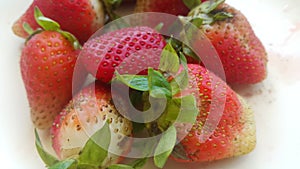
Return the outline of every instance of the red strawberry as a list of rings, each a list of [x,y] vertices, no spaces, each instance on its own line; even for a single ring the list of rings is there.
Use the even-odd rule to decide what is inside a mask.
[[[253,113],[245,103],[241,97],[240,97],[229,87],[222,80],[199,65],[195,64],[188,64],[189,88],[181,93],[198,90],[199,96],[195,96],[198,103],[199,113],[196,121],[188,132],[187,129],[190,125],[186,124],[176,124],[178,135],[179,138],[184,137],[181,141],[175,148],[173,153],[173,157],[176,161],[183,162],[199,162],[210,161],[242,155],[250,152],[255,146],[256,141],[255,134],[255,127]],[[208,140],[204,140],[207,133],[208,135]],[[225,102],[224,108],[220,105]],[[210,126],[212,129],[212,133],[210,133]],[[224,114],[219,114],[221,110]],[[216,125],[214,130],[214,122]]]
[[[82,51],[80,55],[80,59],[85,66],[89,73],[90,73],[98,79],[104,82],[109,82],[112,78],[116,69],[117,69],[119,73],[127,73],[134,74],[143,73],[147,73],[143,70],[149,67],[158,67],[160,58],[160,54],[166,43],[163,37],[153,29],[146,27],[135,27],[131,28],[126,28],[108,33],[101,36],[96,37],[87,42],[84,46]]]
[[[113,104],[110,90],[110,86],[96,82],[96,83],[85,88],[76,95],[72,100],[56,118],[51,129],[53,148],[61,160],[76,156],[78,155],[91,135],[98,130],[108,121],[111,132],[111,140],[108,152],[110,152],[102,164],[102,167],[117,163],[123,158],[118,155],[125,155],[129,152],[131,144],[131,139],[129,139],[132,134],[132,123],[128,120],[120,115]]]
[[[62,29],[68,31],[73,34],[78,38],[81,43],[83,43],[96,31],[103,26],[105,20],[103,6],[101,2],[97,0],[34,0],[33,2],[24,14],[17,20],[13,26],[13,30],[16,35],[26,38],[28,35],[24,29],[23,30],[23,25],[25,22],[32,26],[33,29],[37,29],[39,26],[36,22],[34,18],[34,8],[35,6],[39,7],[46,17],[48,17],[56,21],[61,25]]]
[[[50,127],[54,118],[60,111],[63,107],[72,98],[72,85],[74,66],[76,62],[79,51],[73,46],[76,39],[69,33],[58,30],[57,31],[51,30],[51,31],[44,27],[46,30],[32,35],[23,48],[21,58],[20,64],[22,76],[24,82],[31,111],[31,117],[35,127],[42,129]],[[71,39],[68,40],[62,33],[67,34]],[[54,24],[50,20],[47,25]],[[78,80],[82,77],[81,72],[77,75],[80,76]],[[75,85],[78,82],[74,82]]]
[[[224,68],[226,76],[226,81],[229,83],[236,83],[251,84],[260,82],[266,77],[267,71],[266,67],[267,61],[267,55],[264,47],[253,31],[251,26],[244,15],[239,11],[232,7],[228,5],[223,3],[209,13],[209,16],[213,15],[216,16],[220,14],[219,16],[225,13],[233,15],[224,19],[221,17],[213,22],[209,21],[200,26],[200,29],[203,30],[204,34],[208,37],[218,53]],[[201,14],[207,14],[201,10],[200,6],[195,9],[189,14],[194,17],[198,17],[200,13]],[[193,46],[195,49],[200,44],[196,41]]]

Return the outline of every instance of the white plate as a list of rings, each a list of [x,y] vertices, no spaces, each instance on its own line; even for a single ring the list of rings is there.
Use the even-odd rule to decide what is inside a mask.
[[[248,100],[249,104],[254,108],[257,124],[257,147],[252,153],[238,158],[224,160],[207,164],[194,164],[186,165],[169,162],[166,168],[216,169],[269,169],[298,168],[298,158],[300,151],[299,121],[300,117],[299,105],[300,85],[300,21],[299,17],[300,13],[299,9],[300,1],[288,0],[283,1],[277,0],[253,0],[249,1],[233,0],[228,0],[229,3],[241,10],[248,18],[257,34],[261,39],[265,45],[269,54],[269,76],[264,82],[253,86],[236,87],[235,89]],[[1,168],[10,169],[40,169],[45,167],[37,154],[34,145],[33,127],[30,121],[28,104],[20,74],[19,65],[19,58],[23,40],[13,35],[11,29],[13,22],[23,13],[32,0],[0,0],[0,50],[1,54],[0,67],[0,76],[1,80],[0,87],[0,160]],[[147,168],[154,168],[150,163]]]

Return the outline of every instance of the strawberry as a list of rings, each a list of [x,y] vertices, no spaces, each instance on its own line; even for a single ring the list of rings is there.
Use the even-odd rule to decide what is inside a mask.
[[[75,157],[79,155],[90,136],[98,130],[108,121],[111,134],[111,138],[107,156],[101,166],[104,168],[112,164],[117,163],[122,159],[121,155],[125,155],[129,152],[131,144],[132,126],[132,122],[121,116],[118,112],[113,104],[110,90],[110,86],[103,84],[99,82],[95,82],[95,84],[92,84],[80,91],[59,114],[55,119],[51,131],[53,147],[60,160],[67,159],[71,157]]]
[[[255,146],[256,141],[255,136],[255,126],[252,112],[240,96],[239,96],[218,77],[200,65],[194,64],[188,64],[189,86],[188,88],[180,92],[185,93],[194,92],[198,90],[196,97],[199,113],[192,127],[188,130],[190,124],[179,123],[175,124],[177,131],[177,136],[181,141],[174,149],[172,158],[180,162],[201,162],[217,160],[245,154],[250,152]],[[222,108],[222,103],[225,103],[223,110]],[[217,124],[214,129],[214,123]],[[213,131],[209,128],[212,127]],[[221,110],[222,114],[219,114]]]
[[[45,129],[50,127],[54,118],[68,101],[72,98],[72,84],[74,67],[76,62],[79,51],[77,46],[75,45],[77,41],[75,37],[67,32],[60,30],[58,24],[51,20],[44,22],[40,22],[39,18],[45,18],[42,16],[37,16],[38,21],[45,30],[34,32],[29,38],[22,50],[20,66],[23,81],[25,85],[27,96],[31,110],[31,118],[36,128]],[[85,76],[83,72],[78,72],[78,81],[74,80],[74,84],[79,85],[79,81]],[[36,8],[36,15],[41,14],[39,10]]]
[[[267,54],[263,45],[255,34],[245,16],[239,11],[227,4],[223,3],[225,0],[219,0],[214,4],[218,4],[215,7],[208,10],[203,6],[209,6],[209,2],[205,2],[190,12],[189,17],[196,18],[203,17],[203,22],[199,27],[210,40],[217,52],[223,65],[226,76],[226,81],[229,83],[252,84],[260,82],[266,78],[267,71],[266,67],[267,61]],[[200,43],[196,40],[192,46],[193,46],[196,50]]]
[[[160,113],[159,119],[150,122],[146,115],[145,119],[147,122],[146,126],[151,136],[161,134],[158,144],[154,151],[154,162],[157,167],[162,168],[170,154],[174,160],[181,162],[201,162],[217,160],[245,154],[251,152],[254,148],[256,143],[255,130],[255,125],[252,111],[239,95],[234,92],[223,80],[212,73],[205,68],[198,64],[187,64],[183,54],[181,53],[179,58],[171,43],[168,43],[162,53],[160,64],[157,71],[151,68],[148,69],[148,75],[123,75],[117,76],[117,80],[119,80],[132,89],[143,92],[142,97],[144,109],[155,114]]]
[[[85,65],[87,71],[101,81],[106,82],[110,82],[116,69],[119,73],[136,74],[140,73],[145,74],[143,70],[149,67],[157,67],[159,63],[160,55],[161,52],[166,43],[163,37],[153,29],[146,27],[134,27],[132,28],[125,28],[104,34],[104,35],[96,37],[90,40],[84,44],[80,57],[81,62]]]
[[[76,36],[82,44],[96,31],[101,27],[102,27],[105,21],[104,15],[104,11],[103,6],[101,2],[97,0],[44,0],[34,0],[33,2],[23,15],[14,23],[13,28],[14,33],[19,36],[24,38],[28,37],[28,33],[23,29],[23,25],[25,22],[32,26],[33,29],[36,29],[40,27],[37,23],[34,18],[34,8],[35,6],[39,7],[46,17],[50,18],[56,21],[61,25],[62,29],[68,31]]]

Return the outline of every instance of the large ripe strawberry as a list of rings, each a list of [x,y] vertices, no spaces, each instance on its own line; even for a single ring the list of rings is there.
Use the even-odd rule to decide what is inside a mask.
[[[111,133],[111,138],[107,156],[101,166],[104,168],[112,164],[117,163],[122,159],[121,155],[126,155],[129,151],[131,146],[132,124],[130,121],[120,115],[113,104],[112,98],[110,90],[110,86],[97,82],[92,84],[80,91],[56,118],[51,129],[53,147],[56,153],[61,160],[78,156],[91,135],[101,128],[107,120]],[[101,140],[96,140],[100,142],[101,144]]]
[[[26,38],[29,34],[23,29],[23,25],[25,22],[31,25],[34,30],[40,27],[36,22],[34,18],[34,7],[38,6],[45,16],[52,19],[56,21],[61,25],[62,29],[68,31],[76,36],[82,44],[96,31],[101,27],[102,27],[105,21],[104,15],[104,11],[102,3],[98,0],[34,0],[33,2],[24,14],[17,20],[13,26],[13,30],[16,35]]]
[[[254,118],[253,117],[253,113],[240,96],[239,96],[218,77],[201,66],[196,64],[188,64],[189,86],[185,91],[180,91],[184,93],[197,90],[198,94],[195,96],[198,104],[199,113],[193,126],[189,129],[190,125],[182,123],[176,124],[178,134],[177,137],[182,139],[173,152],[173,159],[180,162],[201,162],[217,160],[242,155],[248,153],[254,149],[256,143]],[[224,107],[221,106],[224,102]]]
[[[162,35],[161,35],[154,30],[148,27],[135,27],[131,28],[125,28],[115,31],[107,33],[101,36],[96,37],[88,41],[84,46],[80,55],[80,59],[85,66],[89,73],[90,73],[98,79],[104,82],[110,82],[113,76],[116,69],[121,73],[133,74],[144,73],[146,71],[142,71],[150,67],[158,67],[160,58],[160,54],[166,43]]]
[[[239,11],[227,4],[223,3],[223,0],[219,0],[217,5],[211,8],[203,8],[209,6],[209,1],[203,3],[188,14],[193,18],[202,17],[203,22],[200,28],[204,33],[208,37],[218,53],[224,68],[226,76],[226,81],[229,83],[236,83],[251,84],[260,82],[265,79],[267,72],[266,66],[267,62],[267,54],[263,45],[255,34],[245,16]],[[193,49],[199,47],[199,42],[195,41],[193,45]]]
[[[27,94],[27,96],[31,110],[31,117],[35,127],[42,129],[50,127],[54,118],[71,98],[72,94],[73,72],[79,51],[76,46],[76,38],[72,35],[59,29],[59,25],[50,20],[46,22],[41,22],[44,30],[33,33],[26,43],[22,51],[20,66],[21,71]],[[77,75],[80,76],[78,80],[82,77],[81,72]],[[36,19],[45,18],[40,16]]]
[[[242,155],[248,153],[254,149],[256,143],[255,128],[255,124],[252,111],[239,95],[234,92],[223,80],[203,67],[198,64],[186,64],[183,54],[180,54],[180,60],[169,42],[162,53],[159,71],[149,68],[147,76],[132,76],[128,78],[129,75],[116,77],[133,89],[143,91],[144,109],[154,114],[159,114],[159,119],[150,121],[145,117],[144,119],[148,122],[146,126],[151,136],[158,134],[162,134],[154,152],[154,161],[157,167],[162,168],[166,161],[169,154],[173,151],[172,155],[175,160],[181,162],[200,162],[217,160]],[[138,83],[130,83],[130,81],[135,81],[138,80]],[[180,143],[175,146],[176,140]],[[171,53],[166,52],[168,49]]]

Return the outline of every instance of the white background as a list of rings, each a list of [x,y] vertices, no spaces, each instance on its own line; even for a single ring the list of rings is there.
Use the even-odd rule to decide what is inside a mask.
[[[263,83],[252,86],[238,86],[233,88],[245,97],[254,110],[257,123],[257,148],[251,153],[242,157],[215,162],[207,164],[195,164],[187,165],[168,163],[167,168],[218,169],[266,169],[299,168],[298,164],[300,152],[300,121],[299,99],[300,91],[300,9],[299,11],[300,1],[288,0],[283,1],[275,0],[253,0],[249,1],[233,0],[226,1],[239,9],[247,16],[258,36],[260,37],[269,53],[269,76]],[[31,0],[0,0],[0,80],[0,160],[1,168],[10,169],[43,169],[44,165],[36,153],[34,145],[33,127],[30,121],[29,110],[24,88],[20,75],[19,64],[20,51],[24,41],[12,34],[11,27],[13,23],[25,10],[30,4]],[[147,168],[154,168],[150,163]]]

